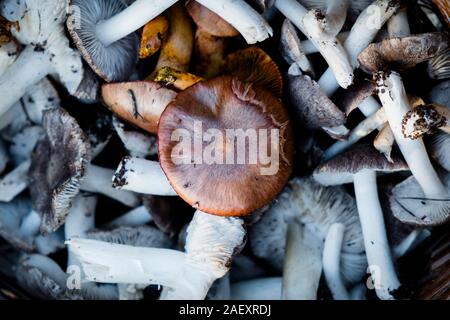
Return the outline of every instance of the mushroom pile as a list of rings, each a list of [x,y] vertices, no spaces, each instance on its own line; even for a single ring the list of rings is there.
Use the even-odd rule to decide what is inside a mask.
[[[222,300],[235,299],[344,300],[449,299],[450,286],[448,251],[450,210],[450,62],[448,1],[343,0],[1,0],[0,13],[0,299],[115,300]]]

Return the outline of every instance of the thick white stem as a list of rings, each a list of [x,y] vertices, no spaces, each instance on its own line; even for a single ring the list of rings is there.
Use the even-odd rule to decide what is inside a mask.
[[[347,17],[347,13],[350,2],[350,0],[340,0],[338,1],[334,0],[327,0],[326,22],[325,31],[330,34],[336,36],[341,30],[345,22]]]
[[[402,80],[399,74],[394,72],[388,73],[378,73],[377,85],[378,94],[385,110],[385,112],[396,141],[413,175],[422,188],[425,195],[430,198],[439,199],[447,199],[448,195],[447,191],[433,167],[427,153],[422,139],[411,140],[405,137],[402,132],[402,121],[405,115],[410,109],[410,107],[403,84]]]
[[[350,64],[349,58],[342,44],[336,39],[335,35],[329,34],[322,29],[321,22],[317,18],[314,10],[309,12],[299,3],[295,0],[276,0],[275,5],[280,12],[294,24],[299,28],[301,32],[305,34],[318,49],[328,64],[332,71],[333,79],[337,79],[337,81],[341,87],[346,88],[352,84],[353,80],[353,69]]]
[[[389,37],[393,38],[394,37],[405,37],[410,35],[411,34],[408,20],[407,11],[407,10],[408,9],[404,8],[400,10],[390,18],[387,24],[388,31]]]
[[[29,160],[22,163],[12,171],[0,179],[0,201],[5,202],[9,202],[12,200],[24,190],[28,187],[28,171],[31,164],[31,160]]]
[[[243,37],[244,37],[248,44],[252,44],[263,41],[269,37],[272,36],[273,32],[271,28],[261,15],[256,12],[252,7],[242,0],[195,0],[210,10],[214,12],[238,30]]]
[[[350,62],[353,67],[357,67],[357,57],[373,40],[378,32],[386,22],[394,13],[398,9],[396,5],[392,6],[390,0],[377,0],[362,12],[353,26],[348,37],[344,43],[344,47],[350,58]],[[330,67],[322,76],[318,82],[324,92],[328,96],[332,96],[339,87],[339,80],[337,81]]]
[[[334,300],[349,300],[350,297],[341,275],[340,267],[342,246],[345,232],[345,226],[342,224],[336,223],[331,225],[329,229],[325,240],[322,261],[324,274],[329,288],[332,294]]]
[[[393,299],[392,292],[400,287],[400,283],[397,277],[387,237],[386,232],[383,214],[379,200],[376,179],[376,171],[365,170],[359,172],[354,175],[354,187],[356,199],[362,230],[368,263],[375,289],[378,297],[384,300]]]
[[[152,221],[152,217],[145,206],[140,206],[136,208],[113,220],[107,224],[107,228],[116,228],[126,226],[130,227],[143,225],[148,223]]]
[[[90,164],[87,169],[87,172],[84,178],[83,182],[81,186],[81,190],[95,193],[99,193],[118,201],[125,205],[130,207],[134,207],[138,205],[140,201],[137,195],[127,191],[122,190],[118,190],[112,187],[112,183],[111,181],[114,176],[114,170],[110,169],[103,168]]]
[[[0,77],[0,117],[10,109],[24,95],[30,87],[38,82],[48,75],[53,69],[49,56],[44,52],[37,52],[33,46],[27,46],[17,59]]]
[[[98,38],[103,45],[108,46],[134,32],[159,15],[179,0],[137,0],[127,8],[118,14],[107,20],[102,21],[97,24],[96,33]]]
[[[287,300],[316,300],[320,279],[322,272],[322,251],[323,241],[309,230],[297,222],[293,221],[289,224],[287,235],[286,250],[284,261],[283,272],[282,299]]]
[[[175,196],[177,195],[171,186],[167,179],[158,162],[132,157],[125,157],[122,161],[117,170],[114,177],[114,188],[121,189],[146,194],[168,196]]]
[[[40,216],[36,211],[32,210],[21,222],[19,232],[21,235],[28,236],[35,236],[39,233],[40,225],[42,220]]]
[[[353,129],[346,140],[338,141],[336,142],[324,152],[323,157],[325,161],[329,160],[339,154],[343,152],[349,148],[361,139],[365,137],[378,128],[386,123],[387,119],[383,108],[376,112],[376,113],[362,121],[358,126]]]
[[[304,54],[309,55],[309,54],[318,53],[319,51],[315,46],[310,40],[304,40],[301,42],[301,46],[303,50]],[[342,42],[346,42],[345,41],[350,33],[348,31],[344,31],[337,35],[337,39]]]
[[[281,300],[282,282],[282,277],[272,277],[270,278],[262,278],[250,280],[242,281],[231,285],[231,300]]]

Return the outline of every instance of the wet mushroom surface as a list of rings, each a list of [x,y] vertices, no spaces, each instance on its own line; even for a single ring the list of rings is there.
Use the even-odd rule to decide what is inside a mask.
[[[4,0],[0,2],[0,274],[0,300],[446,300],[450,300],[450,71],[450,4],[443,0],[188,0]]]

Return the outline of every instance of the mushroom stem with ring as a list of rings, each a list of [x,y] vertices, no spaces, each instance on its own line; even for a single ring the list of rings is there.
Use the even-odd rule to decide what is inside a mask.
[[[130,207],[134,207],[139,204],[140,201],[136,194],[123,190],[118,190],[113,188],[111,180],[114,176],[114,170],[104,168],[90,164],[87,169],[87,171],[82,184],[81,185],[81,190],[90,192],[99,193],[104,195],[124,204],[125,205]]]
[[[431,163],[424,145],[422,139],[411,140],[405,137],[402,132],[402,122],[403,118],[410,108],[402,80],[399,74],[395,72],[377,72],[376,77],[378,94],[385,110],[385,112],[396,141],[412,173],[422,189],[427,198],[436,199],[449,199],[448,191],[438,176]]]
[[[275,4],[276,8],[303,32],[318,49],[327,62],[333,75],[341,87],[348,88],[353,82],[353,69],[350,63],[349,58],[342,44],[337,40],[336,36],[340,30],[336,27],[343,27],[340,23],[341,19],[345,20],[347,9],[345,5],[339,7],[339,19],[333,23],[327,25],[326,18],[332,13],[328,11],[326,17],[319,9],[308,11],[296,0],[276,0]],[[328,7],[337,9],[331,1]],[[348,1],[344,1],[346,2],[348,6]]]
[[[449,121],[450,117],[450,108],[442,105],[420,105],[407,112],[402,121],[402,132],[404,136],[413,140],[421,137],[434,129],[440,129],[450,135],[450,125]]]
[[[383,214],[378,197],[378,193],[376,179],[376,172],[372,170],[364,170],[354,174],[354,187],[358,210],[360,217],[369,267],[378,297],[381,299],[393,299],[392,293],[401,286],[397,277],[390,250],[389,244],[386,233]]]
[[[108,46],[132,33],[152,20],[178,1],[179,0],[137,0],[123,11],[106,20],[100,21],[96,27],[96,33],[100,41],[103,45]]]
[[[342,247],[345,231],[345,225],[336,222],[335,224],[331,225],[329,229],[325,240],[322,258],[323,270],[327,284],[333,296],[334,300],[350,300],[350,295],[341,276],[340,268]]]
[[[322,249],[322,240],[305,227],[293,219],[288,227],[286,245],[286,249],[283,269],[282,292],[282,299],[289,300],[316,300],[320,279],[322,272],[322,263],[321,259]]]
[[[171,186],[160,166],[158,162],[128,156],[123,158],[113,178],[113,187],[120,190],[127,190],[139,193],[166,196],[175,196],[177,195]]]

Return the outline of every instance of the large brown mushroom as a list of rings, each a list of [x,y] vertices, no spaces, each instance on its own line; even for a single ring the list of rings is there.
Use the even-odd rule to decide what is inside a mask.
[[[266,205],[280,192],[290,176],[293,157],[293,144],[292,131],[286,111],[280,101],[267,91],[250,83],[244,83],[234,77],[225,76],[202,82],[178,94],[177,98],[169,105],[161,116],[158,130],[160,163],[165,173],[175,191],[187,202],[194,207],[208,213],[226,216],[239,216],[246,215]]]

